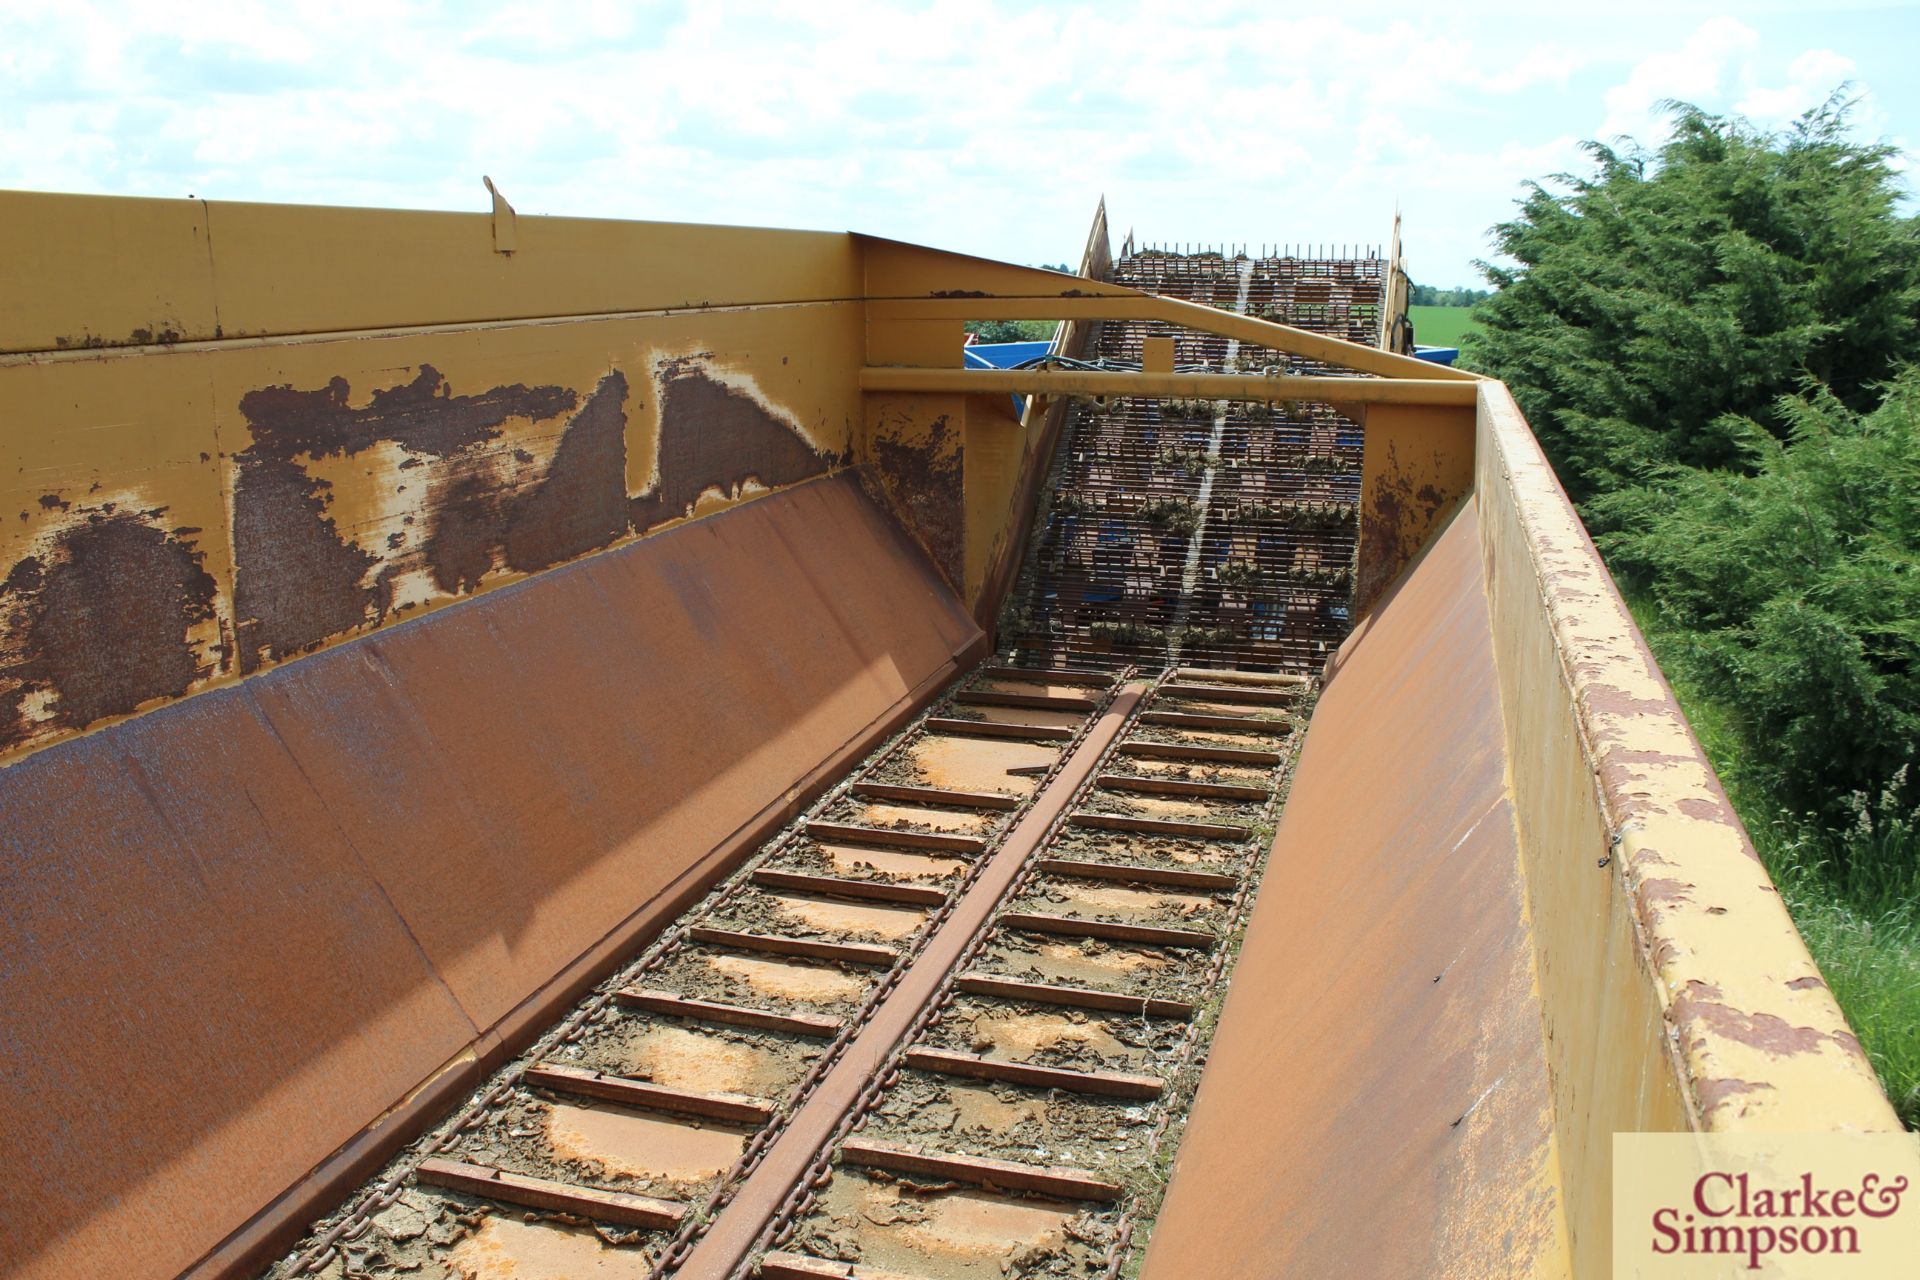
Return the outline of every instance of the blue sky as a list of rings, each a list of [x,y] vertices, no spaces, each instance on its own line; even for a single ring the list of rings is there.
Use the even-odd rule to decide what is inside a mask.
[[[1659,100],[1676,97],[1777,127],[1851,81],[1861,136],[1920,145],[1920,4],[1617,5],[1545,14],[1538,5],[1286,4],[1197,0],[1128,4],[867,3],[408,3],[118,5],[0,0],[0,188],[484,210],[486,172],[521,212],[860,230],[1028,263],[1076,260],[1095,201],[1105,194],[1117,236],[1132,226],[1143,241],[1385,243],[1397,206],[1414,278],[1438,285],[1478,283],[1470,262],[1489,253],[1486,228],[1508,215],[1524,181],[1580,166],[1582,138],[1660,137]]]

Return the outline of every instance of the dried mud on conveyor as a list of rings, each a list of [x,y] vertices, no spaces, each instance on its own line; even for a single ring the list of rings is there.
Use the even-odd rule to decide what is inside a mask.
[[[1163,1180],[1314,690],[1305,679],[1171,671],[1151,683],[1066,671],[1043,677],[990,668],[970,677],[781,833],[462,1110],[413,1146],[267,1274],[290,1278],[670,1276],[728,1215],[769,1150],[993,858],[1010,858],[1009,880],[927,1001],[776,1214],[761,1222],[733,1274],[823,1277],[1100,1277],[1133,1260]],[[1058,794],[1057,814],[1018,848],[1007,839],[1038,802]],[[982,723],[995,735],[1032,729],[1035,739],[971,736]],[[1123,721],[1107,709],[1119,692],[1133,702]],[[993,708],[1048,717],[978,719]],[[1086,738],[1104,711],[1110,722],[1097,743]]]

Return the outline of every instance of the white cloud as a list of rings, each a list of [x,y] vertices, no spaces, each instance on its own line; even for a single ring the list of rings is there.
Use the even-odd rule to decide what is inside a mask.
[[[1782,124],[1798,117],[1824,101],[1831,93],[1854,75],[1857,65],[1849,59],[1827,48],[1802,53],[1788,68],[1786,83],[1777,87],[1750,85],[1734,109],[1764,125]]]
[[[855,228],[1031,262],[1076,254],[1095,200],[1106,192],[1118,229],[1135,224],[1146,238],[1384,242],[1399,203],[1422,280],[1461,284],[1524,180],[1578,164],[1573,139],[1604,129],[1657,137],[1652,104],[1669,95],[1789,114],[1847,59],[1824,49],[1757,76],[1765,43],[1743,22],[1713,17],[1668,51],[1622,50],[1624,35],[1594,36],[1583,16],[1416,11],[1374,0],[1314,11],[1247,0],[1162,0],[1034,6],[1003,0],[847,0],[835,5],[582,1],[561,18],[532,0],[453,6],[402,0],[348,0],[308,10],[265,2],[119,6],[93,0],[0,0],[0,186],[481,210],[480,173],[490,173],[521,212]]]
[[[1509,94],[1540,84],[1551,84],[1564,87],[1574,73],[1592,64],[1596,55],[1571,50],[1550,43],[1531,46],[1518,58],[1503,68],[1489,73],[1474,68],[1467,72],[1471,82],[1494,94]]]
[[[1648,55],[1635,65],[1625,81],[1606,92],[1604,99],[1606,114],[1597,134],[1605,142],[1624,135],[1652,145],[1663,132],[1658,111],[1660,102],[1673,99],[1699,103],[1718,96],[1723,79],[1731,69],[1736,74],[1760,43],[1757,31],[1731,17],[1717,17],[1704,22],[1677,48]]]

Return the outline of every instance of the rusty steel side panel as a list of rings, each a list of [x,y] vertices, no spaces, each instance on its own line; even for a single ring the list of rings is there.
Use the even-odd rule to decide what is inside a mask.
[[[487,1043],[488,1028],[787,793],[815,765],[897,712],[901,700],[978,638],[978,630],[899,530],[845,476],[796,486],[766,498],[38,753],[0,774],[0,1040],[17,1047],[0,1093],[0,1145],[12,1161],[0,1204],[0,1254],[19,1277],[174,1276],[412,1091]]]
[[[1366,613],[1436,534],[1473,486],[1475,417],[1473,408],[1377,404],[1357,408],[1365,427],[1354,600],[1355,616]]]
[[[581,557],[850,464],[861,401],[853,380],[863,346],[859,303],[379,337],[218,345],[151,352],[105,351],[0,363],[0,514],[0,760]]]
[[[860,293],[860,252],[849,234],[559,217],[511,218],[512,252],[496,252],[494,219],[488,214],[111,197],[0,191],[0,224],[10,232],[0,251],[0,352],[46,351],[613,313],[856,298]],[[484,204],[476,182],[474,208]]]
[[[0,1092],[0,1141],[10,1173],[0,1197],[0,1254],[9,1277],[52,1280],[82,1276],[175,1275],[271,1195],[459,1052],[476,1032],[365,868],[354,841],[314,791],[266,716],[239,690],[223,691],[42,754],[7,771],[0,801],[0,1040],[9,1046]]]
[[[1035,435],[1023,432],[1006,396],[951,394],[865,397],[866,429],[857,454],[869,464],[871,482],[978,618],[988,610],[985,594],[990,561],[1023,514],[1015,508],[1021,481],[1044,469],[1048,460],[1034,448]]]
[[[1517,812],[1540,959],[1572,1238],[1582,1267],[1604,1275],[1609,1255],[1611,1136],[1616,1131],[1676,1129],[1803,1131],[1896,1129],[1897,1120],[1586,533],[1504,385],[1486,384],[1479,411],[1476,486]]]
[[[979,619],[997,615],[1000,600],[989,595],[989,583],[995,568],[1018,538],[1018,532],[1032,521],[1032,507],[1022,497],[1034,497],[1052,457],[1038,448],[1047,433],[1042,429],[1026,430],[1007,397],[992,395],[967,396],[967,450],[964,462],[964,489],[966,500],[966,576],[964,598]]]
[[[1504,784],[1506,757],[1474,510],[1471,503],[1341,650],[1315,713],[1145,1266],[1145,1278],[1302,1276],[1463,1277],[1569,1274],[1547,1065],[1512,808]]]
[[[957,592],[964,589],[968,578],[970,511],[964,479],[973,436],[968,396],[954,394],[938,396],[865,396],[865,433],[861,453],[871,463],[873,479],[886,500]]]

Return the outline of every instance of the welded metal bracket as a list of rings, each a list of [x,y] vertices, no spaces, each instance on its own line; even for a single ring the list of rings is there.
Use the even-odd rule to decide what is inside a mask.
[[[491,197],[492,203],[492,235],[494,252],[510,257],[517,249],[516,214],[512,207],[499,192],[490,176],[483,175],[483,182]]]

